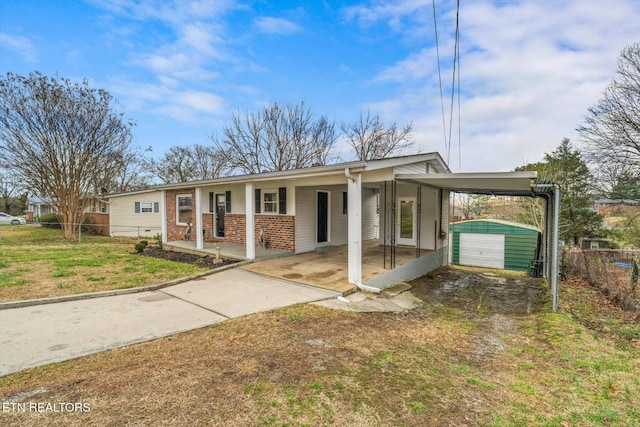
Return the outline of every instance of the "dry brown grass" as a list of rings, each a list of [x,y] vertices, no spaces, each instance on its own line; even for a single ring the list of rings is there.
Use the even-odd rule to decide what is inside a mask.
[[[272,425],[355,426],[480,425],[630,425],[640,423],[640,414],[636,404],[640,391],[640,351],[633,337],[640,329],[628,329],[630,336],[619,335],[609,322],[606,329],[593,330],[580,321],[581,301],[593,298],[594,289],[583,289],[579,283],[562,288],[575,301],[566,314],[549,314],[546,296],[531,314],[517,314],[480,307],[478,296],[500,291],[498,286],[532,288],[540,285],[528,278],[487,276],[480,272],[445,271],[414,282],[414,292],[428,302],[423,307],[404,313],[348,313],[306,304],[248,316],[202,329],[0,378],[0,401],[33,390],[47,390],[26,398],[22,402],[82,402],[90,405],[90,412],[69,414],[37,413],[1,413],[0,423],[11,425],[211,425],[234,426]],[[434,293],[440,283],[456,283],[463,275],[467,281],[455,301]],[[599,316],[609,313],[612,322],[627,325],[615,312],[601,306]]]

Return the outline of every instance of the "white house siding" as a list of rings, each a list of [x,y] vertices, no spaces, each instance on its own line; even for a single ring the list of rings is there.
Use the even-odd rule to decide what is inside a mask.
[[[377,207],[377,190],[370,188],[362,188],[362,239],[365,240],[375,239],[379,237],[379,216],[376,211]]]
[[[109,198],[109,214],[110,236],[116,236],[139,237],[152,237],[162,232],[161,231],[162,220],[160,212],[142,213],[135,213],[135,202],[149,202],[153,204],[157,203],[160,208],[161,194],[159,191],[147,192],[117,196]]]
[[[442,222],[441,229],[447,232],[449,228],[450,200],[450,191],[443,190],[442,199],[442,216],[441,220]],[[448,246],[449,242],[449,237],[448,234],[445,238],[440,241],[439,247]]]
[[[295,188],[296,212],[296,253],[300,253],[313,251],[318,247],[330,245],[344,245],[348,243],[348,214],[343,213],[343,194],[346,190],[346,185],[324,185],[326,186],[300,187]],[[330,191],[330,231],[329,242],[317,244],[316,239],[316,200],[317,191]],[[376,189],[362,188],[363,205],[362,218],[363,230],[362,228],[363,240],[375,238],[375,226],[378,222],[378,217],[376,213]]]
[[[296,229],[295,233],[296,243],[296,253],[302,253],[315,250],[316,244],[316,226],[315,222],[316,212],[316,189],[312,187],[299,187],[295,189],[296,209]]]
[[[420,239],[419,245],[421,249],[425,249],[432,250],[436,249],[437,235],[440,224],[437,222],[439,217],[438,190],[428,187],[421,186],[421,193]],[[386,244],[390,245],[391,210],[391,200],[385,200],[383,195],[381,194],[379,222],[380,232],[380,243],[383,244],[385,225],[385,217],[383,209],[386,209],[386,228],[387,238]],[[396,197],[417,197],[417,186],[413,184],[407,184],[398,182],[396,189]],[[388,187],[387,191],[389,198],[391,194]],[[384,189],[382,186],[380,192],[384,194]]]
[[[427,162],[420,162],[406,165],[398,166],[393,169],[394,174],[421,174],[428,173],[427,166]]]

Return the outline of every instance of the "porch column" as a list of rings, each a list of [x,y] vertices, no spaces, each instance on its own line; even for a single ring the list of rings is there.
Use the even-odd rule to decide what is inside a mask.
[[[162,190],[161,193],[160,202],[161,224],[161,236],[163,244],[168,242],[167,233],[167,224],[166,201],[166,190]]]
[[[348,225],[348,283],[359,284],[362,280],[362,220],[361,179],[361,173],[351,174],[348,168],[344,171],[347,178],[347,203]]]
[[[254,209],[254,187],[253,183],[246,183],[245,186],[245,205],[246,239],[246,257],[249,259],[255,259],[255,239],[254,230],[255,226]]]
[[[204,249],[204,243],[202,217],[202,209],[201,207],[202,203],[202,199],[201,195],[202,193],[201,188],[195,187],[195,213],[196,211],[195,219],[196,248],[201,250]]]

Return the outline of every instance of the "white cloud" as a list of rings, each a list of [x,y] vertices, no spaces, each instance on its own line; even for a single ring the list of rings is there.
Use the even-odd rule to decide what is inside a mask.
[[[271,34],[286,35],[290,35],[300,31],[300,27],[296,24],[288,20],[283,18],[266,17],[262,17],[255,20],[255,25],[258,30],[263,33]]]
[[[640,40],[640,3],[625,1],[545,1],[495,2],[481,0],[461,2],[460,12],[461,50],[460,66],[462,98],[461,113],[462,168],[458,168],[458,106],[454,106],[454,118],[451,165],[454,170],[510,170],[525,163],[541,160],[544,154],[555,149],[566,136],[577,142],[576,128],[589,106],[595,104],[614,75],[617,57],[624,46]],[[423,41],[404,58],[378,73],[373,82],[383,85],[395,85],[398,96],[380,103],[387,117],[400,123],[412,120],[415,126],[414,136],[444,154],[444,134],[449,132],[453,46],[452,40],[455,6],[448,3],[449,10],[439,11],[447,18],[438,20],[446,125],[443,130],[435,48]],[[430,11],[430,2],[409,1],[400,5],[390,2],[374,1],[370,7],[360,6],[346,10],[348,15],[364,27],[383,23],[411,38],[417,24],[409,15],[419,10]],[[434,32],[432,22],[429,31]]]
[[[11,50],[15,51],[23,57],[26,62],[32,63],[36,63],[36,52],[34,47],[30,39],[26,37],[22,36],[17,36],[4,33],[0,33],[0,45]]]

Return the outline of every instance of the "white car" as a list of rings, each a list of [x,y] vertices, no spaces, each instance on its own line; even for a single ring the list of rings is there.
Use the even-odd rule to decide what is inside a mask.
[[[26,220],[24,218],[12,216],[6,213],[0,212],[0,224],[9,224],[13,225],[26,224]]]

